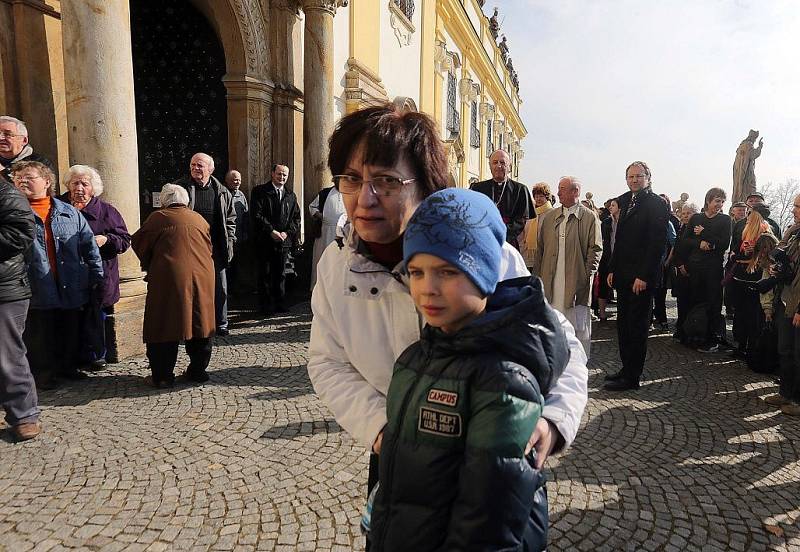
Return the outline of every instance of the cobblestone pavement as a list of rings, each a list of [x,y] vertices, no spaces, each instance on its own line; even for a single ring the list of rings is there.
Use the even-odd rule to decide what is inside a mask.
[[[338,426],[313,393],[304,368],[310,322],[307,303],[267,322],[241,320],[227,338],[216,340],[210,382],[204,386],[179,385],[173,390],[153,390],[145,386],[146,360],[124,362],[79,384],[41,394],[45,431],[39,440],[13,445],[8,432],[0,431],[0,552],[35,550],[362,550],[364,543],[358,529],[368,458]],[[614,322],[595,323],[590,378],[590,400],[578,439],[566,454],[550,461],[551,550],[800,550],[800,420],[790,419],[764,404],[759,398],[776,391],[772,381],[721,355],[704,356],[677,346],[666,334],[651,336],[645,386],[635,392],[612,394],[599,390],[605,372],[617,370]]]

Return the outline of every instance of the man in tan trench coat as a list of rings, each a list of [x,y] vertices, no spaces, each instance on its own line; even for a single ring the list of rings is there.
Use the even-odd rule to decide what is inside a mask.
[[[187,191],[178,185],[168,184],[162,188],[161,197],[163,208],[151,214],[141,227],[132,237],[132,246],[147,274],[145,279],[148,285],[143,330],[143,337],[152,374],[152,384],[157,387],[170,387],[173,383],[179,342],[183,340],[190,362],[185,375],[190,381],[203,382],[209,379],[206,370],[210,360],[212,348],[211,338],[215,329],[215,276],[209,225],[202,216],[187,208],[189,200]]]
[[[568,176],[559,179],[558,194],[561,205],[542,215],[538,230],[538,245],[534,260],[533,273],[542,278],[546,297],[553,307],[563,313],[571,323],[588,356],[590,351],[591,329],[590,309],[592,296],[592,279],[598,267],[602,252],[602,239],[600,221],[593,212],[580,203],[581,183],[576,177]]]

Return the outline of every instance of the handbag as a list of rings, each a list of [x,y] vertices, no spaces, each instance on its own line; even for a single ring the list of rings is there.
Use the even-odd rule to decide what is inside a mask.
[[[687,314],[686,318],[683,323],[682,329],[688,343],[700,343],[706,341],[708,334],[708,326],[707,307],[706,303],[701,303],[694,306]]]
[[[760,333],[753,347],[747,351],[746,358],[746,362],[753,371],[759,373],[777,373],[779,366],[779,359],[777,351],[777,333],[773,321],[767,321],[762,324]]]

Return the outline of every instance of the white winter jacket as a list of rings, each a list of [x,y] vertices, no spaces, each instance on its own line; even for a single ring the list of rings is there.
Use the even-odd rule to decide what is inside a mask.
[[[314,289],[311,302],[313,315],[309,353],[308,372],[315,391],[332,412],[337,422],[352,436],[370,450],[377,436],[386,424],[386,397],[395,361],[407,347],[419,340],[423,322],[416,310],[405,280],[397,270],[391,271],[356,252],[357,237],[340,246],[337,242],[331,243],[324,252],[317,267],[317,284]],[[543,416],[557,427],[567,446],[574,440],[587,399],[587,359],[571,325],[562,314],[556,311],[569,343],[572,358],[546,398]],[[516,249],[505,243],[501,268],[501,280],[529,275],[522,257]]]

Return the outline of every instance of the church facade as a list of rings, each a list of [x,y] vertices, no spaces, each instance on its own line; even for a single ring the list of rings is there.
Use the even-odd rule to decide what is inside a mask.
[[[366,105],[388,101],[431,114],[439,122],[450,160],[450,185],[461,186],[488,176],[488,155],[496,148],[506,149],[514,159],[520,159],[526,130],[518,113],[521,105],[516,74],[498,30],[497,17],[487,17],[481,0],[151,0],[0,0],[0,112],[25,120],[34,150],[52,159],[62,174],[74,162],[97,167],[105,183],[104,199],[118,207],[132,232],[154,207],[154,194],[163,184],[187,173],[190,155],[201,150],[213,156],[220,179],[228,168],[241,171],[244,191],[268,180],[273,162],[290,166],[290,184],[306,206],[331,179],[326,167],[327,140],[339,117]],[[118,318],[140,324],[145,287],[136,257],[130,251],[120,258],[122,296]],[[137,332],[119,332],[121,352],[140,350]]]

